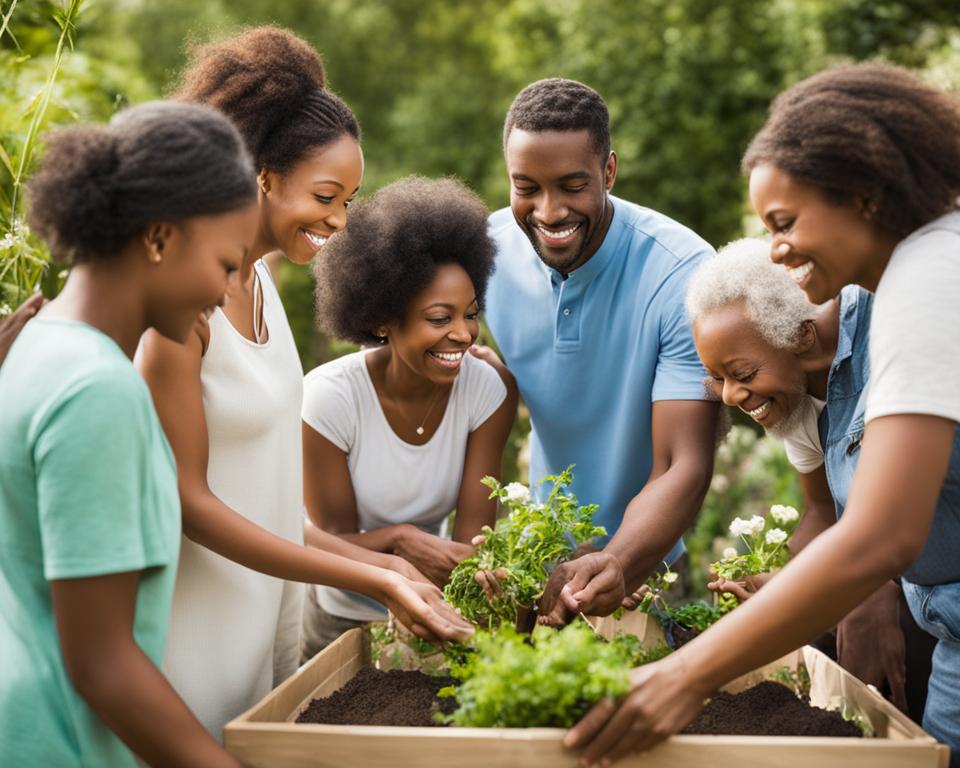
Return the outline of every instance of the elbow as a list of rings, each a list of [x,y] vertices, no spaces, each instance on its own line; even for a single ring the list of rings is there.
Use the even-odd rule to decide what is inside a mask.
[[[901,575],[920,555],[926,540],[913,535],[900,540],[887,541],[884,554],[885,570],[884,575],[893,578]]]

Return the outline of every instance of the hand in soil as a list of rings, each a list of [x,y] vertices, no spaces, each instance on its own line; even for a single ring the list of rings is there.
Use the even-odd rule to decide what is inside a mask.
[[[887,582],[859,606],[849,613],[837,626],[837,644],[838,662],[857,678],[880,689],[887,683],[893,703],[903,711],[907,710],[905,685],[906,669],[906,653],[904,636],[899,622],[900,598],[900,587],[892,582]]]
[[[446,641],[466,641],[474,632],[474,626],[457,614],[443,599],[442,593],[436,586],[412,581],[395,574],[390,581],[383,601],[396,618],[416,635],[430,643],[441,644]]]
[[[625,597],[624,577],[619,560],[610,554],[598,551],[558,565],[552,574],[539,601],[539,614],[538,623],[554,626],[563,626],[581,613],[589,615],[606,616],[619,608]]]
[[[449,540],[425,532],[411,525],[399,538],[393,552],[410,563],[439,587],[443,587],[449,579],[451,572],[460,561],[474,554],[476,550],[473,546]]]
[[[570,749],[584,749],[579,762],[582,767],[600,764],[601,760],[613,762],[635,752],[644,752],[651,749],[669,736],[677,733],[694,720],[703,708],[707,692],[698,690],[687,677],[684,662],[676,654],[659,661],[631,670],[631,692],[619,703],[608,699],[598,702],[564,738],[563,745]]]
[[[25,301],[8,317],[0,321],[0,364],[1,366],[11,346],[28,320],[35,316],[46,300],[38,292]]]

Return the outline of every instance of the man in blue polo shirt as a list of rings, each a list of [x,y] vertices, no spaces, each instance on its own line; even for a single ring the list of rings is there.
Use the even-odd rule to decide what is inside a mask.
[[[504,130],[504,150],[511,187],[511,207],[492,214],[489,231],[498,244],[497,264],[486,299],[486,319],[532,416],[531,482],[575,464],[573,490],[583,503],[600,504],[596,519],[611,535],[602,550],[557,567],[540,604],[542,622],[564,623],[581,611],[601,615],[610,613],[664,560],[670,563],[684,551],[680,537],[698,512],[711,479],[717,406],[706,400],[703,371],[694,346],[684,306],[687,279],[701,261],[714,255],[711,247],[696,234],[663,215],[609,195],[616,176],[616,155],[611,150],[607,107],[597,92],[578,82],[556,78],[535,82],[519,93],[508,112]]]

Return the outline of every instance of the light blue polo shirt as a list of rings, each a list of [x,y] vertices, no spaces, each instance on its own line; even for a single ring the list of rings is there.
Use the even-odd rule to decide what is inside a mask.
[[[544,265],[507,207],[490,216],[490,233],[498,245],[496,268],[487,291],[485,317],[508,367],[514,374],[532,421],[530,477],[531,482],[575,464],[573,489],[582,504],[600,504],[595,520],[612,536],[621,523],[627,504],[646,485],[652,466],[651,407],[655,400],[705,400],[704,371],[695,349],[684,304],[688,276],[715,251],[701,237],[664,215],[611,196],[615,212],[603,244],[588,262],[564,279],[560,273]],[[680,540],[668,556],[670,563],[684,551]]]

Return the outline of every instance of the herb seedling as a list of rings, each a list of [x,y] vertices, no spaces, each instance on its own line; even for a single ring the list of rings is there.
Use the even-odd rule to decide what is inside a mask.
[[[572,481],[571,466],[559,475],[546,477],[541,483],[553,483],[544,503],[533,503],[528,487],[514,482],[503,487],[495,478],[487,477],[481,481],[491,489],[490,498],[496,498],[509,509],[509,514],[497,521],[493,529],[486,525],[482,530],[484,538],[474,555],[462,561],[453,571],[444,592],[445,598],[468,619],[491,627],[500,623],[516,623],[518,608],[531,606],[542,591],[553,567],[558,563],[571,557],[577,545],[606,533],[605,529],[591,522],[598,505],[582,506],[568,489]],[[496,573],[500,586],[500,595],[492,601],[488,599],[476,577],[481,570]]]

